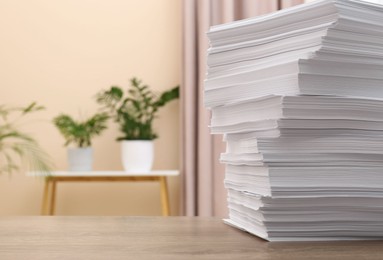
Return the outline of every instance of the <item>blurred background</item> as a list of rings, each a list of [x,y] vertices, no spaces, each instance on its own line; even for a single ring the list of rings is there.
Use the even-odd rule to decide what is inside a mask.
[[[94,114],[98,108],[95,99],[96,93],[113,85],[117,85],[125,89],[130,85],[130,78],[135,77],[141,79],[155,91],[165,90],[180,84],[181,48],[181,1],[168,0],[154,1],[127,1],[123,0],[101,1],[65,0],[67,1],[27,0],[0,0],[0,81],[1,105],[25,106],[34,101],[45,106],[46,110],[30,115],[23,126],[24,130],[32,135],[53,159],[56,170],[67,170],[67,149],[63,145],[65,141],[51,121],[59,113],[67,113],[76,118],[88,117]],[[157,215],[161,214],[158,183],[146,183],[114,182],[116,183],[63,183],[58,186],[56,215]],[[4,174],[0,175],[0,215],[40,215],[43,181],[38,178],[26,177],[24,173]],[[179,101],[174,101],[161,109],[158,120],[153,123],[160,137],[155,140],[155,160],[153,169],[179,169]],[[120,144],[114,140],[119,135],[116,123],[109,122],[109,127],[101,136],[94,139],[94,170],[122,170]],[[178,214],[178,177],[169,177],[172,214]]]

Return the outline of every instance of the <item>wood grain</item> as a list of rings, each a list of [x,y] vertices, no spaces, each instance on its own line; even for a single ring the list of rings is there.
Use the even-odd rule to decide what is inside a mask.
[[[296,260],[305,259],[383,259],[383,241],[324,242],[284,243],[270,243],[223,224],[220,219],[207,218],[163,217],[1,217],[0,222],[0,259],[102,259],[168,259],[269,259],[292,259]]]

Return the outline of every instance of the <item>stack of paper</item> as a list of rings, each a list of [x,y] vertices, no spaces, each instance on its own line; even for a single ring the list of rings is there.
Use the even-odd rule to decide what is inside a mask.
[[[361,239],[375,239],[383,236],[383,20],[383,6],[352,0],[325,0],[302,5],[260,17],[212,27],[208,34],[212,46],[208,51],[208,72],[205,84],[205,104],[212,110],[211,131],[215,134],[223,134],[227,145],[227,151],[221,155],[221,162],[226,164],[225,186],[228,190],[228,202],[230,215],[227,223],[271,241]]]
[[[208,34],[211,43],[211,47],[208,52],[208,74],[205,86],[205,102],[207,106],[212,107],[269,94],[291,95],[298,94],[331,95],[345,95],[369,97],[383,97],[383,88],[381,87],[383,58],[383,23],[381,6],[356,1],[326,0],[295,7],[257,18],[212,27]]]

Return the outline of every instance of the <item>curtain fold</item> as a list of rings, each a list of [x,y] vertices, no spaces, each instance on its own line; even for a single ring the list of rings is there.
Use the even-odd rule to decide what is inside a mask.
[[[182,214],[188,216],[216,216],[223,217],[227,216],[226,191],[223,184],[224,176],[224,166],[219,163],[219,154],[225,150],[225,146],[220,135],[211,136],[208,127],[211,113],[203,106],[203,84],[206,73],[206,55],[209,44],[206,34],[210,26],[265,14],[303,2],[303,0],[183,0],[183,41],[181,99],[181,124],[182,137],[181,144],[182,157],[181,180],[181,206]]]

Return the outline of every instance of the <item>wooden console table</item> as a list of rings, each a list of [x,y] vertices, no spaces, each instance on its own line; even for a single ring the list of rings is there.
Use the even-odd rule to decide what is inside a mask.
[[[166,176],[175,176],[180,175],[178,171],[172,170],[174,171],[153,171],[146,173],[130,173],[119,171],[102,171],[82,172],[60,171],[54,171],[49,174],[41,172],[29,172],[27,176],[36,176],[45,178],[45,185],[43,195],[41,214],[44,215],[54,215],[57,185],[60,182],[109,182],[132,181],[136,182],[147,181],[156,181],[160,183],[160,188],[162,211],[162,216],[169,216],[170,212],[169,197]]]
[[[60,216],[46,217],[0,217],[0,259],[7,260],[26,259],[30,260],[61,259],[117,259],[196,260],[203,259],[238,260],[242,259],[275,260],[300,260],[315,259],[332,260],[337,259],[341,260],[382,259],[383,255],[383,241],[300,242],[268,242],[226,225],[220,219],[210,218],[162,217],[64,217]]]

